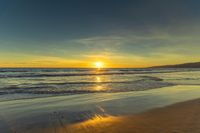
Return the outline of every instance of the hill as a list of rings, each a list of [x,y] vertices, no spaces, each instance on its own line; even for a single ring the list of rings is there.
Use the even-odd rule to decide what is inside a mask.
[[[192,63],[186,63],[182,64],[170,65],[158,66],[154,66],[150,68],[200,68],[200,62],[194,62]]]

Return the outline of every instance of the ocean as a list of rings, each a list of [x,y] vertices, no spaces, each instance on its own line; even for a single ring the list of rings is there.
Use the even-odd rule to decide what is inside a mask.
[[[132,115],[167,106],[177,103],[200,98],[200,69],[103,69],[99,70],[93,69],[26,69],[18,68],[9,69],[2,68],[0,71],[0,132],[8,133],[17,132],[33,132],[42,131],[46,128],[54,128],[55,133],[58,127],[64,128],[64,125],[68,125],[75,124],[91,120],[99,119],[110,116],[123,116]]]
[[[138,91],[142,91],[170,86],[181,85],[200,85],[200,69],[150,69],[130,69],[125,68],[111,69],[103,69],[99,70],[95,69],[69,69],[38,68],[33,68],[35,69],[27,68],[0,68],[0,101],[21,99],[28,98],[47,97],[51,96],[64,95],[74,95],[78,94],[99,93],[110,93],[123,92]]]

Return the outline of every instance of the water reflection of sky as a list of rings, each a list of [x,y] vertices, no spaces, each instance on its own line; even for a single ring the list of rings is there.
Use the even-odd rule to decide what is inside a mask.
[[[25,126],[28,124],[23,119],[27,120],[30,119],[32,124],[34,125],[41,121],[46,122],[46,125],[51,124],[55,121],[62,119],[62,123],[66,124],[80,122],[87,122],[87,120],[95,122],[101,120],[105,120],[110,117],[114,117],[119,115],[132,114],[142,112],[154,108],[161,107],[175,103],[193,99],[200,98],[200,91],[199,86],[176,86],[172,87],[168,87],[159,89],[155,89],[144,91],[129,92],[117,93],[106,93],[86,94],[67,96],[58,96],[54,97],[42,98],[31,99],[10,101],[4,102],[0,102],[0,113],[3,114],[5,121],[15,121],[20,119],[15,127]],[[52,115],[56,116],[55,119],[51,120]]]

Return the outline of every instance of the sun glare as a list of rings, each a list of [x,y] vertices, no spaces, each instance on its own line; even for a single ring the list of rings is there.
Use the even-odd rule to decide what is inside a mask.
[[[95,62],[96,69],[97,68],[99,69],[103,67],[103,62],[97,61],[99,62]]]

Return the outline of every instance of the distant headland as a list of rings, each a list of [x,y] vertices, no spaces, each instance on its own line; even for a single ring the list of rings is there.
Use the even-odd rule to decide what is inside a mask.
[[[191,63],[186,63],[182,64],[170,65],[157,66],[149,67],[152,68],[200,68],[200,62],[193,62]]]

